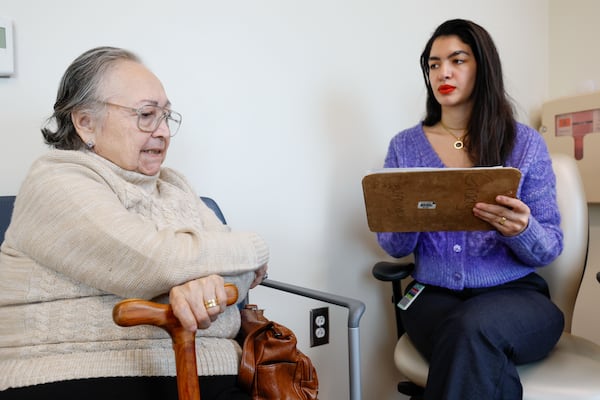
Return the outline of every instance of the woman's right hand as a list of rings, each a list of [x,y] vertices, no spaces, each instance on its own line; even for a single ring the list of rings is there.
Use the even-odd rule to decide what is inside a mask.
[[[224,287],[224,281],[222,277],[218,275],[209,275],[209,276],[193,280],[172,288],[169,294],[169,301],[175,315],[186,330],[194,332],[198,329],[205,329],[209,327],[226,308],[226,304],[227,296]]]

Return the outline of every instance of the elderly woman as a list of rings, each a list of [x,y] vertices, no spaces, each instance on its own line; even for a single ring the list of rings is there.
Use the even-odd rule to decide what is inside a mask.
[[[269,248],[256,233],[230,231],[199,198],[182,174],[162,166],[172,137],[177,133],[182,117],[171,109],[171,104],[159,79],[133,54],[120,48],[102,47],[86,51],[69,66],[61,81],[52,117],[53,125],[42,130],[46,142],[54,148],[33,164],[19,192],[0,255],[0,399],[85,398],[167,399],[176,396],[175,369],[170,339],[162,330],[149,327],[121,328],[112,323],[112,306],[124,297],[168,300],[185,328],[197,331],[197,355],[202,399],[249,399],[235,387],[241,349],[233,339],[241,325],[238,309],[225,306],[224,280],[237,284],[241,298],[265,277]]]

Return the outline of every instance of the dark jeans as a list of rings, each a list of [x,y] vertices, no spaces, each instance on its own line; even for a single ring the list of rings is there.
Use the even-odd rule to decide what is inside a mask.
[[[564,326],[563,313],[550,301],[546,282],[538,275],[534,273],[515,281],[491,288],[453,291],[428,285],[408,309],[402,312],[402,321],[409,336],[417,348],[430,363],[425,399],[438,400],[517,400],[522,398],[522,386],[515,366],[544,358],[558,341]]]
[[[112,377],[110,378],[99,378],[64,381],[20,388],[15,388],[0,392],[0,400],[39,400],[43,399],[78,400],[107,400],[111,399],[120,400],[178,400],[176,378],[172,377]],[[208,377],[200,377],[201,400],[251,400],[250,396],[236,386],[237,376],[210,376]]]

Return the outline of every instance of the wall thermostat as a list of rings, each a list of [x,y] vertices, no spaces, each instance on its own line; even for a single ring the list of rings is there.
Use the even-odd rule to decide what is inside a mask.
[[[11,76],[14,72],[14,51],[13,28],[12,22],[9,18],[0,17],[0,76]]]

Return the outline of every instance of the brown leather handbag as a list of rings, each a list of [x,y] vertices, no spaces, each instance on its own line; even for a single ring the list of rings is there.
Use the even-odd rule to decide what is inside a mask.
[[[318,392],[318,378],[311,360],[296,348],[297,341],[296,337],[290,329],[264,317],[263,312],[255,305],[247,305],[241,312],[242,325],[238,336],[238,340],[243,349],[241,362],[238,375],[238,384],[246,391],[251,394],[253,400],[316,400]]]

